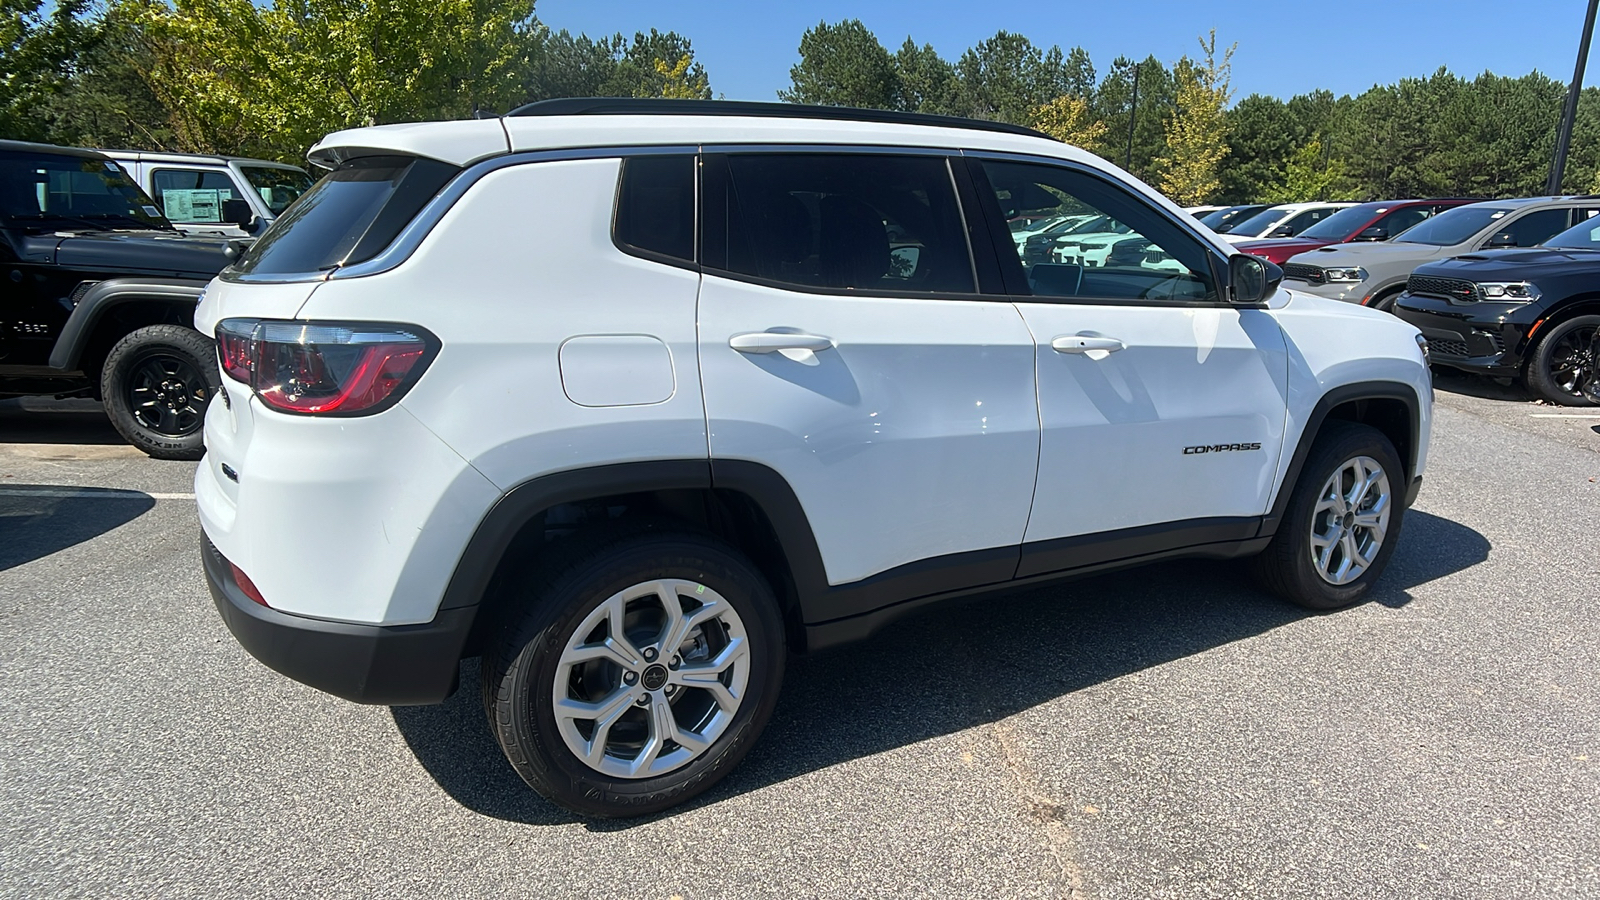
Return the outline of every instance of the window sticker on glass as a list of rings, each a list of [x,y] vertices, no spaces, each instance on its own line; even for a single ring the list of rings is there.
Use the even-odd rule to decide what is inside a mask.
[[[117,172],[119,169],[118,163],[108,160],[103,163],[105,169],[110,172]]]
[[[221,222],[221,206],[223,202],[232,199],[232,191],[216,189],[165,189],[162,194],[162,203],[170,220],[185,222]]]
[[[1508,212],[1503,210],[1493,213],[1490,217],[1491,220],[1497,220],[1505,215]]]
[[[161,211],[154,206],[144,205],[140,207],[146,215],[153,217],[161,217]]]

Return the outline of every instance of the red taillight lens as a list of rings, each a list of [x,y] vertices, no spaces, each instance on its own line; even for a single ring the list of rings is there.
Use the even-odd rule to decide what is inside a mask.
[[[224,319],[217,331],[224,369],[228,372],[230,353],[244,355],[228,374],[251,385],[257,397],[270,408],[300,414],[348,415],[374,411],[393,401],[421,373],[430,345],[419,330],[401,326],[358,324],[322,324]],[[238,336],[248,327],[248,338],[241,341]]]
[[[259,590],[242,570],[236,565],[229,561],[229,565],[234,581],[244,594],[255,602],[263,606],[269,606]]]
[[[216,331],[219,360],[223,373],[244,384],[250,384],[253,355],[253,332],[257,322],[253,320],[230,319],[219,323]]]

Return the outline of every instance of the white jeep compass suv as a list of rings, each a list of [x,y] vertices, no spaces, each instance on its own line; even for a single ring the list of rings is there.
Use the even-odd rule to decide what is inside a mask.
[[[226,402],[210,404],[197,486],[206,573],[220,614],[246,650],[285,675],[358,703],[427,704],[451,695],[463,657],[482,656],[483,707],[509,761],[534,790],[582,815],[615,816],[659,811],[707,789],[747,754],[774,708],[787,656],[861,638],[896,616],[936,600],[1181,556],[1249,557],[1268,589],[1314,610],[1357,602],[1381,574],[1422,476],[1430,429],[1430,380],[1418,331],[1390,315],[1281,289],[1277,267],[1236,251],[1155,192],[1095,156],[1010,125],[905,114],[707,101],[569,100],[535,104],[499,119],[364,128],[330,135],[309,156],[330,172],[208,289],[195,322],[217,340]],[[1009,219],[1103,214],[1149,246],[1096,267],[1018,257]]]

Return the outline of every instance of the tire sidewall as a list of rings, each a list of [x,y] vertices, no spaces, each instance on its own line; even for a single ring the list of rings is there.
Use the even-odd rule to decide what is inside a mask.
[[[550,798],[580,811],[601,816],[643,815],[675,805],[710,787],[742,759],[768,721],[780,690],[785,648],[778,609],[769,589],[749,565],[710,544],[689,538],[640,540],[603,557],[596,565],[581,567],[551,586],[551,619],[522,648],[513,671],[507,725],[518,744],[527,749],[526,762],[540,771],[535,776],[558,796]],[[552,692],[562,652],[575,629],[596,606],[622,589],[655,578],[681,578],[705,585],[726,599],[744,622],[752,662],[744,700],[727,729],[710,749],[684,767],[650,778],[617,780],[592,769],[574,756],[561,736],[554,716]]]
[[[154,457],[162,459],[191,460],[200,458],[204,452],[203,438],[205,412],[221,387],[211,362],[211,344],[198,332],[183,326],[165,325],[137,329],[120,339],[106,357],[101,378],[102,400],[113,425],[128,442]],[[196,368],[207,385],[208,393],[201,411],[201,427],[180,438],[162,434],[145,427],[134,414],[129,397],[130,382],[135,366],[158,355],[179,358]]]
[[[1399,539],[1406,510],[1404,499],[1407,488],[1404,471],[1392,443],[1379,431],[1366,426],[1335,422],[1331,431],[1319,439],[1308,460],[1280,528],[1290,529],[1292,579],[1299,595],[1297,602],[1311,609],[1332,610],[1352,605],[1365,596],[1384,571]],[[1373,562],[1358,578],[1346,585],[1333,585],[1321,577],[1311,558],[1310,531],[1320,490],[1339,466],[1358,456],[1370,456],[1381,465],[1389,481],[1391,512],[1383,544]]]
[[[1548,402],[1569,406],[1596,406],[1596,400],[1588,396],[1569,394],[1559,388],[1550,376],[1551,355],[1558,340],[1576,328],[1600,326],[1600,315],[1585,315],[1569,319],[1556,325],[1539,340],[1529,360],[1524,380],[1533,393]],[[1596,339],[1600,339],[1599,331]]]

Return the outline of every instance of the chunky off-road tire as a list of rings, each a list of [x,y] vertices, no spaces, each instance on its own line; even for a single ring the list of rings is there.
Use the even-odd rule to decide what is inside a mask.
[[[673,528],[628,526],[598,537],[573,538],[552,548],[515,589],[522,601],[503,623],[483,662],[483,699],[490,727],[515,771],[539,794],[583,816],[605,817],[645,816],[683,802],[714,785],[745,757],[770,717],[779,693],[787,650],[781,613],[769,585],[743,555],[714,538]],[[678,605],[679,621],[666,610],[668,601]]]
[[[1596,403],[1589,395],[1595,394],[1594,381],[1600,378],[1600,359],[1594,358],[1597,352],[1596,339],[1600,332],[1600,315],[1588,315],[1573,318],[1557,324],[1540,336],[1529,357],[1525,375],[1528,388],[1538,397],[1555,404],[1573,406],[1590,406]]]
[[[1253,574],[1266,590],[1310,610],[1333,610],[1359,602],[1381,575],[1399,538],[1404,511],[1405,476],[1393,445],[1383,433],[1360,424],[1336,420],[1326,422],[1306,460],[1271,544],[1252,561]],[[1351,563],[1347,570],[1342,564],[1347,558]],[[1362,491],[1363,478],[1370,486]]]
[[[195,330],[180,325],[154,325],[132,331],[115,344],[104,362],[101,375],[102,402],[114,427],[128,442],[156,459],[197,460],[204,454],[202,429],[206,407],[218,389],[218,370],[213,343]]]

